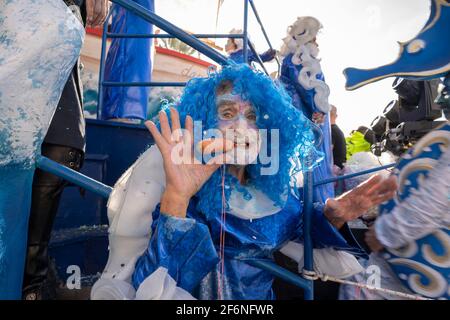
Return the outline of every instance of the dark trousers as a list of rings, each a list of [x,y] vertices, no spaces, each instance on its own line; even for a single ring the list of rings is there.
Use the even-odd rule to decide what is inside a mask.
[[[52,279],[49,266],[48,245],[54,221],[63,189],[68,183],[64,180],[52,174],[36,169],[33,180],[31,209],[29,221],[27,257],[26,261],[23,288],[24,286],[25,293],[30,290],[42,291],[42,287],[51,286]],[[82,151],[74,148],[45,143],[42,146],[41,154],[46,157],[72,169],[79,171],[82,165],[84,155]],[[50,297],[36,297],[37,299],[42,298],[52,298]]]

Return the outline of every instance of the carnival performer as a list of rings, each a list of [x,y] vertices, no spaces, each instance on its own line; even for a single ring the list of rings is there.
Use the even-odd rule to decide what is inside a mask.
[[[71,97],[78,100],[77,92],[69,92],[74,85],[72,72],[80,53],[85,34],[83,26],[74,14],[62,0],[17,0],[15,1],[1,1],[0,6],[0,111],[0,299],[21,299],[25,260],[27,256],[27,239],[31,242],[45,238],[46,229],[37,228],[31,235],[27,237],[31,201],[35,199],[35,187],[33,175],[36,179],[35,166],[42,149],[42,154],[52,159],[65,162],[69,165],[70,158],[76,156],[73,152],[69,157],[69,152],[59,154],[54,158],[55,153],[46,154],[44,137],[51,131],[53,120],[69,113],[65,108],[76,108],[66,101]],[[39,276],[47,274],[41,266],[46,265],[47,244],[42,241],[33,250],[32,255],[37,256],[35,267],[31,272]],[[48,202],[36,197],[42,210],[52,211]],[[72,120],[64,119],[64,127],[73,130],[79,123],[72,124]],[[47,192],[51,179],[47,179],[46,184],[39,193],[43,194]],[[46,224],[49,218],[46,213],[38,217]],[[58,193],[53,189],[51,197],[56,198]],[[52,206],[56,206],[57,200],[52,199]],[[78,110],[71,110],[71,114],[76,115]]]
[[[108,213],[110,220],[110,255],[103,274],[92,290],[91,299],[188,299],[273,299],[272,285],[273,277],[270,273],[250,265],[247,260],[258,259],[272,260],[272,254],[290,241],[302,242],[302,216],[303,208],[301,171],[313,167],[321,158],[321,152],[316,150],[311,122],[292,106],[290,97],[266,75],[242,64],[222,68],[222,72],[189,81],[177,107],[170,109],[170,118],[163,110],[159,115],[160,129],[152,122],[146,123],[156,141],[117,182],[108,204]],[[333,268],[354,266],[358,273],[360,269],[353,254],[362,256],[363,252],[354,240],[346,224],[373,206],[391,198],[396,187],[395,182],[376,176],[337,199],[330,199],[324,204],[315,202],[311,232],[314,248],[332,251],[335,255]],[[214,157],[205,160],[204,144],[207,140],[216,145]],[[213,131],[216,140],[209,140],[203,133]],[[263,153],[279,158],[264,159]],[[203,158],[198,158],[199,149],[203,154]]]
[[[244,63],[244,40],[239,38],[228,38],[227,42],[225,46],[225,50],[229,56],[230,59],[237,63]],[[262,62],[268,62],[274,59],[276,54],[276,50],[272,49],[268,49],[268,50],[261,54],[259,56]],[[257,62],[257,58],[253,52],[250,48],[250,42],[254,46],[249,37],[248,38],[247,57],[249,63],[253,62]],[[240,29],[232,29],[229,34],[241,34],[244,32]]]
[[[317,34],[322,27],[321,23],[314,17],[305,16],[307,17],[300,17],[288,28],[287,35],[283,40],[284,44],[279,53],[283,57],[280,78],[293,100],[293,104],[297,109],[301,110],[306,117],[316,123],[321,130],[323,140],[320,149],[323,153],[325,157],[323,162],[314,170],[313,175],[314,181],[320,181],[329,178],[333,176],[333,164],[331,142],[331,132],[329,115],[330,107],[328,100],[330,91],[321,69],[320,60],[317,58],[319,53],[318,45],[316,41]],[[325,202],[327,198],[334,198],[334,190],[331,184],[318,186],[314,189],[316,201]]]
[[[450,123],[426,135],[399,161],[396,170],[399,187],[397,197],[380,207],[380,216],[366,234],[366,241],[372,252],[366,266],[375,266],[379,268],[380,281],[379,286],[383,289],[390,289],[401,293],[414,294],[435,299],[449,299],[450,250],[450,165]],[[357,297],[353,286],[344,286],[341,290],[341,299],[402,299],[402,295],[394,295],[380,291],[358,290]],[[358,274],[353,277],[355,281],[365,283],[367,275]]]

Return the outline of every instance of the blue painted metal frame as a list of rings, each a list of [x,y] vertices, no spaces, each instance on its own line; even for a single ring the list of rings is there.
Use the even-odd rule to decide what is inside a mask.
[[[111,87],[129,86],[133,86],[140,87],[144,86],[153,87],[160,87],[164,86],[165,87],[169,86],[176,87],[184,87],[186,84],[186,82],[113,82],[103,81],[101,85]]]
[[[247,63],[248,63],[248,24],[247,26],[248,20],[248,1],[246,0],[244,0],[244,15],[243,32],[242,37],[243,35],[243,54],[244,62]]]
[[[108,24],[112,11],[109,14],[103,26],[102,43],[100,62],[98,92],[97,119],[101,119],[101,112],[103,105],[103,87],[134,86],[138,86],[159,87],[164,86],[181,87],[186,85],[186,83],[180,82],[142,82],[138,83],[130,82],[112,82],[104,81],[104,67],[106,51],[107,38],[177,38],[184,42],[193,48],[220,64],[225,65],[233,62],[224,56],[197,39],[200,38],[240,38],[244,40],[244,47],[243,49],[244,61],[248,63],[248,48],[249,46],[258,62],[266,74],[268,74],[263,62],[260,58],[255,49],[248,40],[248,6],[249,2],[270,49],[273,49],[255,6],[252,0],[244,0],[244,29],[243,34],[188,34],[174,25],[143,7],[129,0],[110,0],[113,2],[136,14],[145,20],[157,26],[169,34],[116,34],[108,32]],[[276,58],[278,66],[278,72],[280,69],[280,61]]]
[[[331,178],[320,181],[314,184],[314,186],[317,186],[334,182],[342,180],[344,180],[359,176],[376,172],[382,170],[391,168],[396,165],[394,164],[396,163],[393,163],[386,165],[369,169],[355,173]]]
[[[108,31],[107,36],[109,38],[164,38],[162,39],[169,38],[176,38],[175,36],[168,34],[119,34],[109,33]],[[242,38],[242,34],[190,34],[192,37],[199,38]]]
[[[147,21],[151,23],[182,41],[196,50],[203,54],[204,54],[216,62],[223,65],[227,65],[231,62],[224,56],[197,39],[171,23],[145,8],[138,4],[132,1],[128,0],[111,0],[112,2],[117,4],[121,6]]]
[[[105,185],[80,173],[45,157],[39,156],[36,162],[37,167],[45,171],[53,174],[77,185],[87,190],[106,198],[108,198],[112,190],[110,186]]]
[[[261,28],[263,34],[268,45],[271,50],[273,50],[271,43],[260,18],[253,0],[248,0],[254,13],[255,17]],[[275,59],[278,65],[278,73],[280,72],[281,66],[279,59],[276,57]]]
[[[304,174],[304,186],[303,190],[304,192],[303,196],[304,200],[303,223],[304,253],[304,265],[303,270],[312,272],[314,271],[313,264],[313,247],[311,235],[312,214],[313,210],[313,177],[311,169]],[[314,290],[312,280],[307,280],[310,282],[310,286],[308,288],[304,288],[304,296],[305,300],[314,300]]]

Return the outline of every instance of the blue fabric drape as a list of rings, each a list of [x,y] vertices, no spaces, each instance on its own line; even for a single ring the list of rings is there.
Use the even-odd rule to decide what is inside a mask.
[[[148,38],[113,38],[108,53],[105,66],[104,80],[115,82],[149,82],[151,79],[152,64],[151,59],[151,50],[152,40]],[[103,87],[104,96],[103,107],[101,111],[101,118],[105,120],[117,118],[131,118],[144,120],[147,116],[147,107],[149,92],[149,87]],[[154,26],[132,13],[117,5],[113,5],[113,18],[110,33],[133,34],[151,34]],[[154,13],[154,0],[133,0],[137,3]]]

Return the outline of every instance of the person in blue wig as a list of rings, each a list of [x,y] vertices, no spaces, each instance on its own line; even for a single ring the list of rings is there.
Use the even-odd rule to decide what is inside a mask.
[[[316,123],[320,128],[322,133],[323,139],[320,149],[324,154],[324,161],[314,170],[313,175],[314,181],[321,181],[333,177],[333,163],[331,143],[331,132],[329,112],[331,107],[328,101],[328,97],[330,92],[321,69],[320,61],[317,57],[319,53],[318,45],[316,41],[317,34],[322,27],[321,23],[314,17],[298,17],[294,24],[288,27],[287,37],[283,39],[284,44],[280,51],[280,53],[283,59],[280,76],[281,81],[292,98],[294,106],[303,112],[306,117]],[[325,202],[327,198],[334,197],[334,190],[332,184],[323,184],[314,189],[315,200]]]
[[[321,161],[322,155],[316,148],[312,124],[292,103],[286,92],[263,73],[252,70],[247,64],[228,66],[206,78],[193,79],[188,83],[178,104],[169,110],[160,112],[158,125],[152,122],[146,122],[155,142],[117,182],[108,204],[108,215],[110,219],[110,252],[108,262],[102,275],[92,289],[91,299],[275,299],[272,289],[273,276],[268,272],[252,266],[247,261],[253,259],[273,260],[273,253],[291,243],[301,244],[303,238],[302,227],[302,171],[309,169]],[[346,226],[346,222],[359,216],[369,208],[391,198],[395,189],[394,181],[376,176],[336,199],[314,204],[312,235],[315,254],[334,256],[327,268],[340,269],[355,265],[355,270],[345,270],[351,274],[361,271],[354,255],[365,255]]]
[[[225,46],[225,50],[228,54],[230,59],[237,63],[244,63],[244,40],[239,38],[229,38]],[[258,55],[262,62],[268,62],[274,59],[276,55],[276,50],[272,49],[268,49],[268,50]],[[257,57],[250,48],[250,39],[248,38],[247,57],[249,63],[258,62]],[[244,32],[240,29],[232,29],[229,34],[241,34]]]

